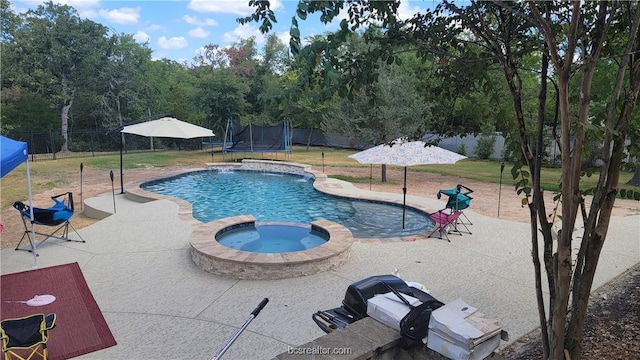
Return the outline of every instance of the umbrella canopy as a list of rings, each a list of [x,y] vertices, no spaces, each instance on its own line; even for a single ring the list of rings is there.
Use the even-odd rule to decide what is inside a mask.
[[[401,166],[405,167],[410,166],[432,164],[452,164],[467,157],[436,146],[428,146],[422,141],[414,141],[408,142],[400,140],[395,140],[392,145],[382,144],[349,156],[361,163],[366,164],[381,164]]]
[[[34,268],[37,267],[37,253],[35,243],[35,230],[33,208],[33,200],[30,175],[30,171],[28,157],[28,147],[26,142],[17,141],[0,135],[0,156],[1,160],[0,167],[0,178],[6,175],[18,166],[24,162],[26,162],[26,170],[28,194],[29,206],[30,210],[31,228],[32,233],[29,239],[34,260]]]
[[[0,177],[3,177],[19,165],[28,160],[27,143],[22,142],[11,139],[0,135],[0,154],[1,158]]]
[[[149,137],[158,137],[177,138],[188,139],[202,137],[208,137],[215,136],[212,130],[189,123],[170,117],[164,117],[159,119],[132,125],[126,126],[120,131],[124,133],[134,134]]]
[[[366,164],[380,164],[402,166],[404,167],[403,206],[402,223],[402,227],[405,228],[406,200],[406,189],[407,167],[416,165],[439,164],[452,164],[467,157],[433,145],[428,146],[422,141],[413,141],[409,142],[401,139],[396,139],[391,145],[382,144],[349,156],[361,163]]]

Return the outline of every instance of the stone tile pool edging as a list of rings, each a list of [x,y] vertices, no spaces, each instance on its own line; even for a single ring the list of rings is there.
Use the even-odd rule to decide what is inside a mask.
[[[220,244],[216,239],[216,235],[228,228],[255,223],[256,219],[250,215],[241,215],[212,221],[197,227],[192,233],[189,240],[192,259],[197,266],[205,271],[221,276],[238,279],[279,279],[303,276],[329,271],[341,265],[349,259],[353,240],[351,233],[346,227],[330,221],[322,219],[311,222],[311,226],[328,235],[329,239],[326,243],[308,250],[284,253],[256,253],[233,249]]]
[[[184,173],[215,169],[219,170],[230,169],[277,172],[313,177],[313,188],[326,194],[353,199],[357,199],[401,205],[403,201],[395,194],[363,190],[359,189],[349,182],[329,177],[323,173],[312,169],[311,165],[288,162],[261,160],[245,159],[240,163],[206,163],[204,168],[197,168],[172,172],[140,181],[133,181],[126,184],[125,189],[126,197],[132,201],[145,202],[162,199],[172,201],[178,205],[180,219],[194,226],[203,224],[192,217],[192,205],[186,201],[177,198],[146,191],[141,188],[141,184],[180,175]],[[360,242],[388,242],[411,241],[428,238],[429,232],[424,234],[386,238],[382,239],[374,238],[355,238]],[[407,199],[407,207],[428,213],[439,210],[426,207],[419,203]]]
[[[323,219],[312,222],[330,233],[330,240],[325,244],[307,251],[278,254],[262,254],[235,250],[219,244],[215,238],[215,234],[227,227],[256,220],[252,215],[244,215],[216,220],[204,224],[192,217],[192,205],[188,202],[177,198],[146,191],[141,186],[145,183],[180,175],[186,172],[183,170],[140,181],[127,183],[126,197],[131,200],[143,202],[165,199],[177,204],[179,218],[195,227],[189,241],[193,261],[203,270],[222,276],[245,279],[275,279],[302,276],[330,270],[342,264],[349,258],[351,245],[354,241],[375,242],[387,242],[414,241],[428,238],[429,233],[418,235],[380,239],[372,238],[353,238],[352,233],[342,225]],[[312,177],[314,189],[331,195],[354,199],[360,199],[390,203],[399,203],[390,194],[360,190],[351,183],[337,179],[329,178],[326,174],[313,170],[310,165],[287,162],[245,159],[240,163],[207,163],[205,168],[191,169],[187,172],[210,170],[240,170],[277,172]],[[408,202],[406,205],[425,212],[433,211],[418,204],[412,204]]]

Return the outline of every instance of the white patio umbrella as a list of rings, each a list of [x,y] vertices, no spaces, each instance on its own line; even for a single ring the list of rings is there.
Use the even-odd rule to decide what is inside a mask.
[[[131,125],[125,126],[119,132],[126,133],[149,137],[151,144],[153,150],[153,137],[177,138],[188,139],[202,137],[211,137],[215,135],[212,130],[189,123],[170,117],[165,117],[158,119]],[[122,156],[122,135],[121,137],[120,171],[121,185],[121,192],[124,193],[123,185]]]
[[[404,230],[405,224],[406,202],[406,189],[407,167],[416,165],[439,164],[452,164],[467,157],[436,146],[428,145],[422,141],[413,141],[409,142],[401,139],[396,139],[391,145],[382,144],[349,156],[361,163],[366,164],[380,164],[400,166],[404,166],[403,206],[402,224]]]
[[[188,139],[202,137],[208,137],[215,136],[212,130],[189,123],[170,117],[164,117],[159,119],[132,125],[126,126],[120,131],[124,133],[134,134],[149,137],[162,137]]]

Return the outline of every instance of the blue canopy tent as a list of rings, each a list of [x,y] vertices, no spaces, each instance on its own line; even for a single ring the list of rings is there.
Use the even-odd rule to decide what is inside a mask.
[[[1,159],[0,168],[0,178],[2,178],[24,162],[26,162],[27,185],[28,189],[28,196],[30,212],[32,237],[30,237],[30,244],[34,259],[34,267],[37,267],[37,257],[36,246],[33,239],[35,239],[35,227],[33,223],[34,216],[33,213],[33,202],[30,175],[28,156],[28,150],[27,143],[14,140],[1,135],[0,136],[0,155]]]

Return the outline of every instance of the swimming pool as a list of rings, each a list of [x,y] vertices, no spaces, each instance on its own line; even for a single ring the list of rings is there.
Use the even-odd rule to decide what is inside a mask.
[[[259,221],[269,221],[307,223],[323,218],[341,224],[350,230],[355,238],[382,238],[423,234],[433,227],[433,223],[426,213],[407,207],[404,230],[402,226],[402,206],[363,200],[353,200],[326,194],[313,189],[313,177],[279,173],[244,170],[223,171],[215,170],[204,170],[185,173],[173,177],[151,181],[140,185],[144,190],[185,200],[192,204],[192,217],[204,223],[218,219],[248,214],[252,215]]]

